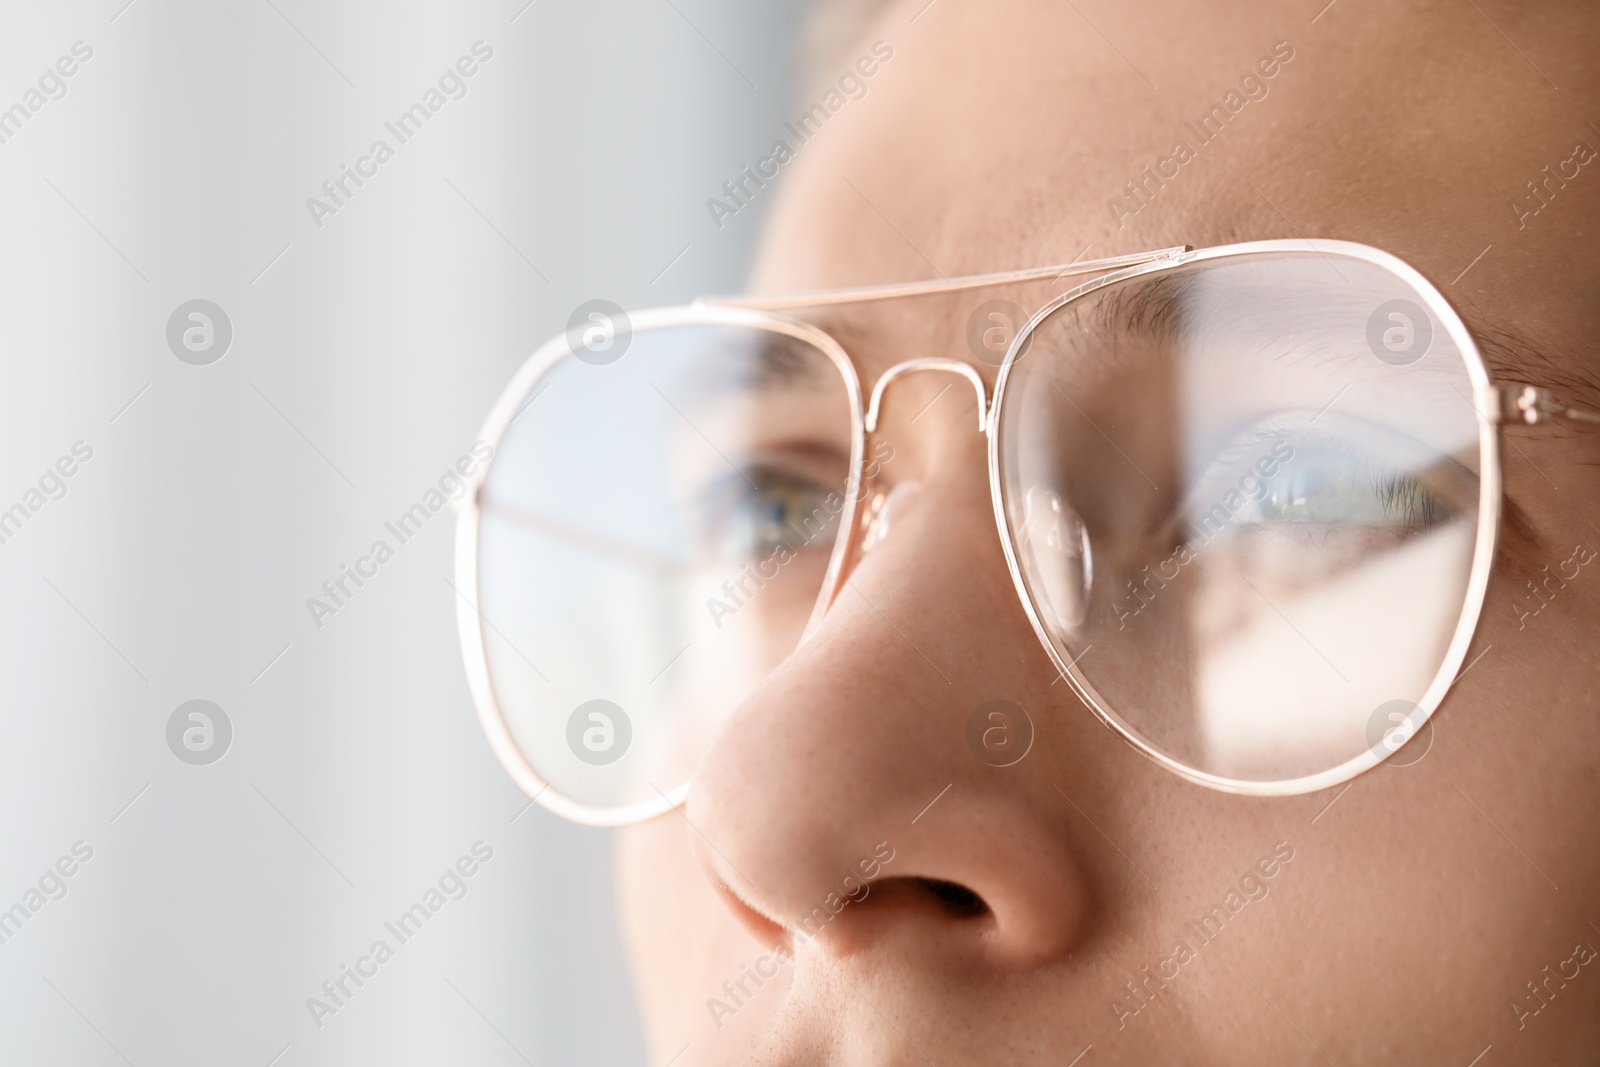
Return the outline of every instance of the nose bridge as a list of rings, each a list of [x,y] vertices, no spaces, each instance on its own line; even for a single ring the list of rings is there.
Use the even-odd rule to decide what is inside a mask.
[[[1030,701],[1049,693],[1053,667],[1038,651],[1008,583],[989,515],[970,504],[974,487],[954,478],[931,479],[895,518],[895,531],[854,576],[817,636],[776,667],[722,727],[690,790],[687,810],[696,857],[735,918],[768,944],[778,939],[796,952],[815,933],[814,910],[852,869],[882,842],[892,850],[876,872],[868,907],[844,906],[813,948],[841,965],[861,946],[876,949],[864,958],[916,960],[915,967],[1031,969],[1064,959],[1076,945],[1089,915],[1087,870],[1073,841],[1063,832],[1043,749],[1001,776],[969,738],[974,705],[1003,693]],[[982,914],[954,910],[935,886],[962,890]]]
[[[900,377],[925,371],[951,373],[964,377],[972,384],[976,392],[978,412],[978,432],[985,433],[988,425],[989,404],[986,384],[974,367],[959,360],[939,358],[925,358],[901,362],[886,369],[878,378],[873,388],[865,420],[865,430],[870,433],[876,430],[884,395],[889,385]]]

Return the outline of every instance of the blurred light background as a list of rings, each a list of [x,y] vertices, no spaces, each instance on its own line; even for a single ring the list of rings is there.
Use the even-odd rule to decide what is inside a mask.
[[[438,513],[319,627],[306,606],[469,450],[489,405],[520,362],[584,301],[604,297],[632,310],[740,288],[766,203],[714,227],[704,200],[772,143],[796,98],[800,0],[534,0],[387,3],[298,0],[8,0],[0,40],[0,109],[0,189],[0,510],[22,505],[1,546],[0,909],[23,905],[0,945],[0,1063],[89,1065],[622,1064],[646,1062],[613,909],[609,834],[566,825],[526,801],[494,761],[469,702],[456,643],[452,513]],[[479,841],[494,852],[453,900],[318,1027],[308,1004]],[[166,339],[173,311],[198,298],[220,306],[233,328],[226,354],[205,366],[179,360]],[[196,698],[222,708],[233,735],[220,761],[190,766],[168,748],[168,718]],[[480,41],[475,74],[402,146],[386,129]],[[306,206],[382,137],[396,153],[319,219]],[[45,477],[78,441],[93,454],[67,478]],[[46,875],[78,842],[93,855],[68,877]]]

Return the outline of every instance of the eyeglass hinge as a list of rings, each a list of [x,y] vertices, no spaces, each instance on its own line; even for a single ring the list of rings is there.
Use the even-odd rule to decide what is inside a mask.
[[[1600,423],[1600,414],[1573,408],[1554,397],[1550,390],[1530,385],[1504,385],[1486,387],[1494,395],[1485,397],[1486,403],[1482,405],[1493,421],[1537,425],[1548,424],[1560,418],[1578,422]]]
[[[1531,425],[1546,422],[1560,410],[1560,405],[1555,404],[1548,390],[1533,386],[1511,385],[1489,386],[1494,395],[1486,406],[1495,422],[1525,423]]]

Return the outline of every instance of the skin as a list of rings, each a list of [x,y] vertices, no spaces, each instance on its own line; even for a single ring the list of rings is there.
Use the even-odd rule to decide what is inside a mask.
[[[918,374],[891,389],[885,434],[896,450],[881,487],[919,483],[899,497],[888,537],[855,566],[851,584],[810,641],[774,670],[723,728],[697,776],[686,810],[625,831],[620,842],[620,898],[656,1062],[781,1064],[1046,1063],[1143,1063],[1444,1063],[1529,1063],[1600,1063],[1600,959],[1585,967],[1520,1027],[1512,1002],[1584,941],[1600,949],[1600,579],[1586,569],[1520,630],[1511,604],[1583,539],[1600,546],[1600,433],[1511,428],[1502,440],[1507,499],[1521,517],[1504,538],[1471,656],[1487,650],[1441,706],[1428,756],[1412,766],[1381,765],[1340,790],[1283,798],[1236,797],[1185,782],[1126,746],[1061,684],[1018,603],[996,534],[972,390],[958,382],[915,424],[909,420],[953,378]],[[1337,4],[1318,17],[1316,5],[968,3],[890,6],[863,40],[889,40],[896,56],[788,169],[761,256],[756,291],[799,290],[992,271],[1156,248],[1302,236],[1360,241],[1396,253],[1442,288],[1480,339],[1497,378],[1553,385],[1569,402],[1594,405],[1600,313],[1600,163],[1590,165],[1521,229],[1506,202],[1595,131],[1600,19],[1592,5]],[[940,299],[861,306],[820,319],[846,344],[868,385],[885,366],[913,357],[961,355],[993,385],[994,368],[964,350],[965,301]],[[1105,204],[1144,161],[1153,162],[1274,43],[1287,40],[1296,55],[1220,137],[1120,229]],[[1247,907],[1135,1016],[1112,1008],[1185,930],[1281,842],[1294,852]],[[974,759],[963,734],[974,707],[999,697],[1031,709],[1038,736],[1026,760],[1001,770]],[[802,943],[780,924],[822,902],[880,841],[894,848],[863,901],[845,906],[820,937]],[[795,957],[718,1027],[707,1004],[777,944]],[[950,907],[916,877],[960,884],[984,902],[980,915]],[[1037,304],[1054,290],[1011,294]]]

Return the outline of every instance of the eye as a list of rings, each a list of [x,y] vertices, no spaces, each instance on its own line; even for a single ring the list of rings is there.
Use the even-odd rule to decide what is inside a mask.
[[[784,545],[796,551],[810,549],[831,550],[835,539],[841,507],[838,495],[805,476],[768,465],[757,465],[726,477],[708,489],[704,497],[699,538],[702,550],[717,558],[763,558]]]
[[[1290,415],[1263,420],[1242,431],[1212,459],[1190,494],[1186,508],[1192,540],[1208,541],[1224,532],[1232,536],[1269,532],[1314,534],[1323,546],[1331,532],[1361,536],[1367,550],[1402,542],[1452,523],[1471,510],[1477,494],[1476,477],[1458,462],[1393,429],[1330,415],[1304,423]]]
[[[1253,499],[1234,521],[1273,524],[1399,526],[1408,531],[1427,531],[1449,518],[1448,510],[1412,473],[1390,467],[1384,459],[1355,452],[1351,442],[1304,440],[1273,477],[1259,477],[1260,499]]]

